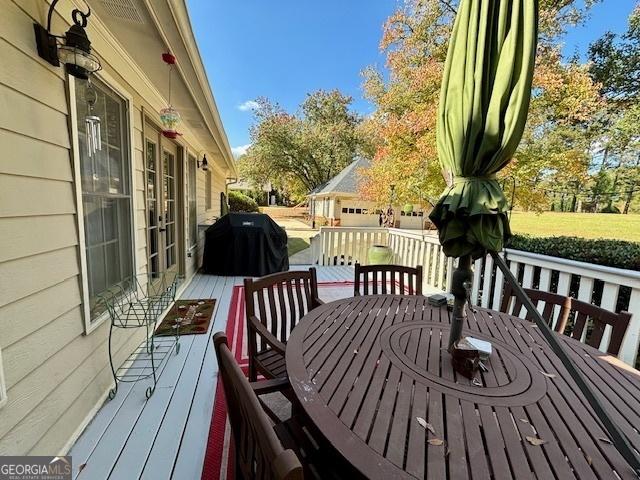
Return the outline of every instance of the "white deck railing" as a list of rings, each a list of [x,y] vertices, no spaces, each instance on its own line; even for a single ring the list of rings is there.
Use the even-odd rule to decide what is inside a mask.
[[[618,357],[630,366],[635,364],[640,338],[640,272],[609,267],[509,249],[505,249],[504,253],[511,270],[524,287],[556,292],[563,295],[571,295],[581,300],[596,304],[608,310],[615,311],[619,303],[633,315]],[[352,265],[356,263],[367,264],[367,251],[373,244],[389,245],[394,253],[394,263],[410,266],[422,265],[424,270],[423,283],[449,292],[454,263],[452,259],[444,255],[436,235],[431,232],[411,231],[396,229],[345,227],[322,227],[319,234],[312,239],[311,246],[314,263],[321,265]],[[496,267],[491,256],[475,261],[471,301],[476,305],[488,308],[499,309],[504,283],[503,275]],[[606,330],[602,340],[601,349],[608,343],[610,332]]]

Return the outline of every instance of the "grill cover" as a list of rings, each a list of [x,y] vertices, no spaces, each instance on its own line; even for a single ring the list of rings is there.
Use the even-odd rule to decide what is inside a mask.
[[[272,273],[289,270],[287,235],[284,229],[275,223],[268,215],[256,213],[227,213],[205,231],[205,244],[203,260],[203,269],[206,274],[229,275],[263,276]]]

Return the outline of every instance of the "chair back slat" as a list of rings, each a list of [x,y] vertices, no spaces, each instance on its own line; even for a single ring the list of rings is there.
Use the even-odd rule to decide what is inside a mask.
[[[574,322],[573,328],[571,332],[571,337],[578,340],[582,340],[582,337],[586,327],[588,318],[587,314],[584,312],[576,312]]]
[[[555,293],[531,289],[523,289],[535,305],[543,301],[545,305],[542,314],[547,324],[552,325],[557,308],[558,314],[554,329],[557,333],[565,333],[580,341],[586,336],[585,343],[595,348],[599,348],[605,335],[607,325],[611,325],[611,334],[605,351],[614,355],[618,354],[625,334],[629,324],[631,316],[628,312],[615,313],[593,304]],[[506,285],[501,305],[501,311],[519,317],[522,309],[522,302],[518,300],[510,285]],[[572,313],[574,318],[571,331],[567,333],[567,329]],[[509,305],[513,297],[514,305],[513,310],[509,311]],[[528,313],[526,319],[531,320]]]
[[[422,295],[422,286],[423,268],[419,265],[415,268],[398,265],[371,265],[363,266],[356,262],[355,266],[354,289],[354,295],[385,294],[403,295],[407,294],[412,295]]]
[[[213,340],[219,367],[219,374],[221,378],[235,447],[237,475],[246,478],[285,480],[297,480],[303,478],[303,467],[293,451],[284,449],[258,399],[228,347],[227,339],[223,332],[214,335]]]

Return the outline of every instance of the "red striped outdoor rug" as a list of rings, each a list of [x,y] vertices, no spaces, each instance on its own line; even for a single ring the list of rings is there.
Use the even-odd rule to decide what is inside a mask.
[[[227,411],[221,379],[218,377],[214,404],[201,480],[232,480],[234,476],[233,446],[227,416]],[[241,368],[247,375],[248,363],[248,358],[245,334],[246,321],[245,316],[244,286],[234,286],[231,303],[225,332],[227,336],[230,348]],[[353,296],[353,281],[343,282],[319,282],[318,287],[320,296],[325,302]]]

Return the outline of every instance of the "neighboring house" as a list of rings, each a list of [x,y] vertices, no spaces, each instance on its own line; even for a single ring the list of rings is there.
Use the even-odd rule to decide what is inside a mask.
[[[92,0],[86,32],[104,69],[91,77],[97,98],[93,114],[101,117],[102,149],[90,156],[86,146],[87,82],[67,75],[63,67],[54,67],[38,56],[33,24],[46,25],[50,0],[1,0],[0,48],[3,61],[0,67],[0,295],[0,455],[65,453],[107,396],[108,389],[113,386],[108,353],[109,319],[91,311],[97,295],[130,274],[169,271],[184,277],[183,285],[195,274],[203,245],[202,227],[220,215],[220,201],[228,179],[237,177],[233,158],[197,48],[184,0]],[[172,76],[172,104],[183,116],[179,137],[173,141],[160,134],[159,110],[168,105],[168,69],[160,55],[169,50],[179,59]],[[125,359],[144,338],[144,329],[115,331],[113,339],[116,362]],[[54,9],[51,32],[61,36],[70,26],[72,8],[87,9],[82,0],[61,0]],[[198,166],[205,153],[210,168],[205,172]]]
[[[363,158],[358,158],[325,184],[313,190],[309,195],[309,214],[316,227],[324,225],[350,227],[378,227],[380,210],[374,202],[362,200],[358,192],[359,170],[369,168],[370,164],[368,160]],[[426,218],[421,210],[416,209],[408,215],[403,212],[401,206],[393,206],[397,227],[409,229],[421,229]]]

